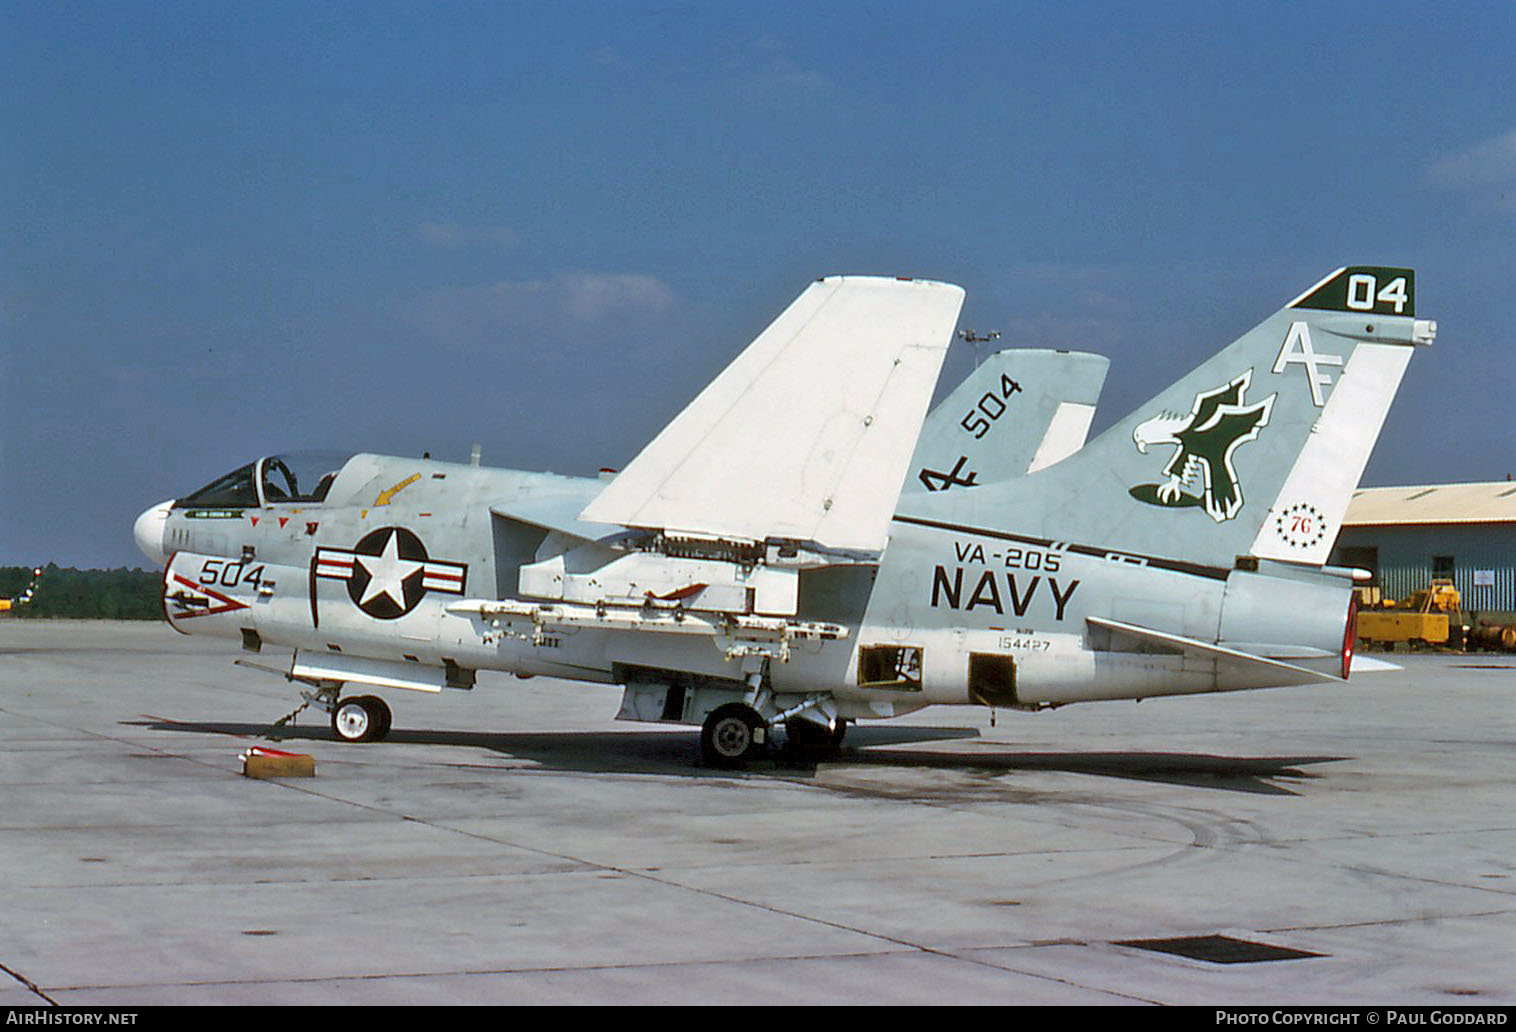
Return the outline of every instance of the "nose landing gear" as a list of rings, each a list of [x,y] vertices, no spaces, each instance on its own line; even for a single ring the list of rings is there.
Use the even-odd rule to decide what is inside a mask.
[[[338,701],[331,711],[331,727],[340,740],[348,742],[374,742],[383,740],[390,730],[392,716],[389,706],[375,695],[344,698]]]

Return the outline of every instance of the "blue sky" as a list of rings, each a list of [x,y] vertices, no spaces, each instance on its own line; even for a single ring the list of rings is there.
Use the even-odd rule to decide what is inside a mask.
[[[957,3],[37,3],[7,0],[0,20],[0,564],[143,565],[130,537],[134,515],[259,455],[297,448],[336,447],[464,460],[478,441],[486,464],[584,474],[624,463],[816,275],[907,274],[958,282],[969,292],[961,326],[999,330],[1006,344],[1086,348],[1113,360],[1096,429],[1115,421],[1338,265],[1410,265],[1418,270],[1418,314],[1440,321],[1438,344],[1416,357],[1364,480],[1368,484],[1500,479],[1516,471],[1510,319],[1516,228],[1516,3]],[[954,349],[941,390],[966,375],[973,357]]]

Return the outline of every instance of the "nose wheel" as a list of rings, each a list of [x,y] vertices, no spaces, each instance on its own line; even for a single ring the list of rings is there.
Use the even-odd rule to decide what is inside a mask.
[[[389,706],[377,696],[360,696],[341,699],[332,710],[331,723],[334,732],[340,740],[348,742],[370,742],[383,740],[390,730],[392,716]]]

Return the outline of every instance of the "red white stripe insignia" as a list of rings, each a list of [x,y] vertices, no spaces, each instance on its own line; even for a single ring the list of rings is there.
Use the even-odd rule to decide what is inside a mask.
[[[422,565],[422,589],[457,595],[464,594],[467,571],[467,565],[436,560],[425,560]],[[319,547],[316,551],[314,566],[314,575],[319,578],[349,581],[355,573],[358,553],[350,550],[325,547]]]
[[[467,568],[461,565],[429,560],[424,565],[422,585],[427,590],[462,595]]]
[[[318,548],[316,553],[315,576],[345,580],[351,578],[354,568],[353,552],[336,549]]]

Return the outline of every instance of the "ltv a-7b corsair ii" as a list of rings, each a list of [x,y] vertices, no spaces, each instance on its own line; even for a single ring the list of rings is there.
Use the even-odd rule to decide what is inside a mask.
[[[1084,440],[1105,360],[1056,352],[1008,352],[985,363],[927,419],[930,398],[963,301],[960,287],[904,278],[834,277],[815,281],[617,476],[574,478],[366,454],[305,463],[266,457],[138,518],[136,540],[164,568],[165,617],[178,631],[227,636],[250,650],[293,649],[287,673],[347,741],[377,740],[390,729],[390,709],[373,691],[472,689],[478,669],[624,685],[620,718],[699,725],[705,763],[738,767],[766,749],[776,726],[807,747],[839,744],[847,724],[949,705],[1038,710],[1072,703],[1336,682],[1348,676],[1354,634],[1353,571],[1323,565],[1414,348],[1432,342],[1436,324],[1416,318],[1412,270],[1353,266],[1333,273],[1086,446]]]

